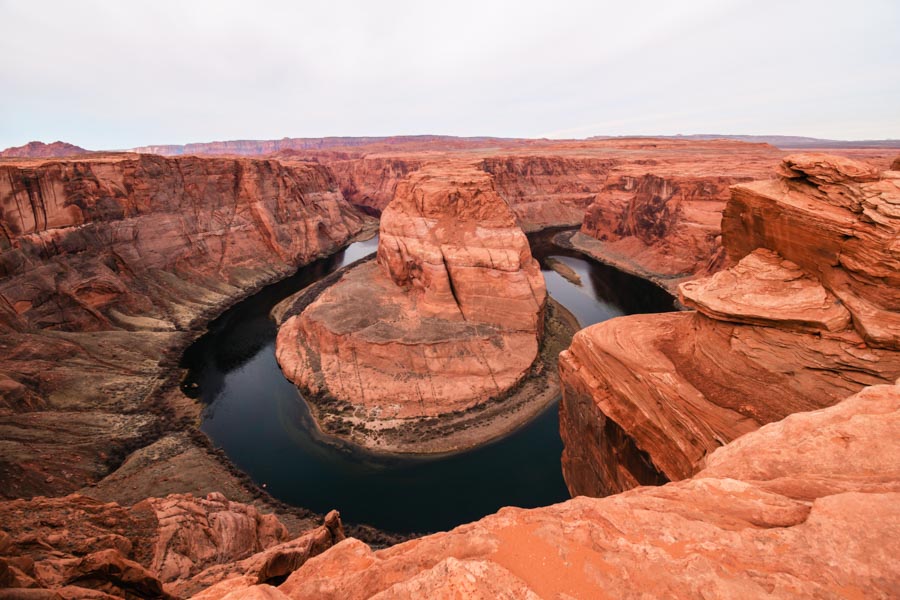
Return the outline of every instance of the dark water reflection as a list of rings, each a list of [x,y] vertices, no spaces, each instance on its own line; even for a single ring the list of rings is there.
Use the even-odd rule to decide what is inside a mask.
[[[376,249],[377,239],[353,244],[343,251],[301,269],[296,275],[265,289],[226,312],[209,326],[209,332],[188,349],[181,365],[189,370],[184,387],[206,404],[201,428],[243,470],[280,500],[320,512],[337,508],[347,522],[367,523],[386,530],[405,532],[441,530],[488,515],[503,506],[535,507],[568,499],[560,468],[561,444],[556,406],[551,407],[533,421],[505,438],[460,455],[439,458],[389,459],[326,444],[314,436],[308,411],[296,388],[281,373],[274,356],[275,326],[267,314],[278,301]],[[540,260],[550,294],[574,314],[584,326],[629,313],[671,310],[671,299],[655,286],[554,247],[548,242],[550,233],[531,238],[535,255]],[[545,260],[552,256],[578,272],[584,285],[578,287],[545,267]]]

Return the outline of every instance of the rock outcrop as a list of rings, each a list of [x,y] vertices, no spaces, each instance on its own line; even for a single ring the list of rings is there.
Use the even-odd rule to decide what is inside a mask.
[[[299,265],[336,250],[363,228],[363,220],[344,200],[326,168],[313,164],[285,166],[274,160],[169,158],[118,154],[67,161],[22,161],[0,165],[0,436],[0,478],[5,482],[0,493],[8,498],[70,493],[97,481],[117,465],[127,453],[157,439],[178,417],[196,415],[197,407],[185,406],[177,392],[171,393],[173,353],[197,335],[195,329],[230,304],[264,284],[289,274]],[[206,481],[210,472],[225,473],[205,450],[199,450],[196,481]],[[178,491],[213,491],[189,487]]]
[[[900,472],[895,458],[900,450],[900,386],[872,386],[832,407],[794,415],[739,438],[708,456],[706,468],[688,480],[657,487],[644,487],[603,499],[581,497],[553,506],[529,510],[506,508],[477,522],[377,551],[351,538],[310,559],[266,598],[313,598],[351,600],[369,598],[536,598],[727,597],[893,597],[900,585],[895,558],[900,549]],[[239,589],[250,598],[257,589],[249,585]]]
[[[737,186],[723,217],[723,231],[728,241],[726,248],[732,258],[740,257],[756,247],[767,248],[796,263],[817,277],[828,290],[840,299],[853,316],[854,325],[869,345],[900,350],[900,196],[900,173],[893,171],[882,173],[868,164],[846,158],[814,153],[791,155],[784,160],[779,180]]]
[[[383,214],[377,260],[355,268],[279,328],[276,356],[286,375],[312,397],[325,397],[351,407],[354,422],[364,427],[400,420],[418,420],[469,410],[507,392],[525,378],[538,354],[546,295],[543,279],[526,239],[505,202],[495,192],[487,175],[466,165],[447,165],[420,169],[398,185],[396,196]]]
[[[607,495],[639,485],[686,478],[696,473],[707,455],[733,439],[793,413],[828,406],[868,385],[893,382],[900,374],[900,354],[895,350],[898,287],[895,241],[900,230],[900,189],[892,172],[880,174],[868,165],[840,157],[797,155],[785,159],[781,179],[735,186],[723,219],[724,247],[736,265],[707,279],[680,284],[681,302],[698,310],[692,313],[632,316],[605,322],[579,332],[559,362],[564,397],[560,407],[564,474],[572,494]]]
[[[4,150],[0,151],[0,158],[55,158],[79,155],[90,153],[90,151],[66,142],[58,141],[47,144],[39,141],[33,141],[19,147],[11,147]]]
[[[0,537],[0,569],[6,568],[6,580],[3,587],[54,591],[66,598],[90,598],[101,592],[114,597],[142,598],[187,597],[224,580],[237,578],[254,585],[283,579],[309,559],[345,538],[337,512],[329,513],[324,523],[291,540],[286,527],[273,515],[260,513],[255,507],[228,501],[222,494],[214,493],[204,498],[185,495],[149,498],[130,507],[100,502],[81,495],[0,502]]]
[[[653,152],[645,151],[651,159],[626,162],[612,171],[604,187],[586,211],[580,233],[571,238],[573,245],[603,261],[656,282],[675,295],[679,282],[714,272],[727,265],[722,247],[721,216],[732,184],[767,177],[781,153],[764,144],[741,144],[722,141],[693,144],[668,140]]]

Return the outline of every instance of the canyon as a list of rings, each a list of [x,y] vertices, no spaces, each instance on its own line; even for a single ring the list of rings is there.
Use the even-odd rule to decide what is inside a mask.
[[[768,145],[723,141],[631,139],[563,142],[428,137],[398,144],[383,138],[280,147],[220,146],[216,152],[277,152],[269,157],[203,156],[100,153],[62,160],[0,159],[0,494],[0,588],[0,597],[388,598],[451,595],[502,597],[682,595],[893,595],[900,586],[896,567],[900,387],[900,305],[896,241],[900,232],[900,178],[890,149],[789,155]],[[464,412],[523,384],[538,363],[559,380],[563,472],[573,499],[540,509],[508,508],[462,527],[378,549],[398,538],[280,503],[245,477],[195,429],[201,408],[179,388],[178,356],[226,306],[375,230],[376,222],[358,209],[381,216],[377,258],[357,263],[276,306],[278,359],[286,375],[307,391],[340,399],[315,417],[356,443],[384,441],[387,422]],[[555,238],[559,244],[658,283],[693,311],[617,318],[577,332],[555,368],[555,356],[541,356],[541,335],[553,322],[554,308],[523,232],[575,225]]]

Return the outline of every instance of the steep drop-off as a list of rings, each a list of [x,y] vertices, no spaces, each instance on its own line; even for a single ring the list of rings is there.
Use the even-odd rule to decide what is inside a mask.
[[[261,588],[236,578],[227,586],[245,596],[277,599],[510,598],[628,598],[651,597],[795,598],[800,597],[893,597],[900,585],[895,556],[900,552],[900,472],[895,458],[900,450],[900,385],[871,386],[831,408],[796,414],[740,438],[709,455],[706,467],[691,479],[658,487],[645,487],[602,499],[582,497],[549,507],[528,510],[507,508],[477,522],[377,551],[350,537],[307,561],[275,589]]]
[[[172,158],[150,156],[106,155],[78,161],[31,161],[0,165],[0,435],[0,478],[5,482],[0,493],[8,497],[66,494],[96,482],[120,464],[123,454],[159,439],[130,465],[129,486],[100,486],[106,498],[151,495],[148,488],[203,492],[224,491],[231,497],[251,499],[225,467],[189,436],[198,408],[172,388],[176,351],[197,335],[196,328],[230,304],[264,284],[287,275],[299,265],[337,249],[363,228],[364,221],[343,199],[325,167],[311,164],[286,167],[275,160]],[[184,467],[167,484],[159,481],[161,465]],[[187,427],[186,433],[162,436],[164,432]],[[188,417],[183,427],[172,420]]]
[[[704,457],[731,440],[795,412],[828,406],[868,385],[894,382],[900,374],[900,353],[893,349],[896,338],[897,261],[894,246],[900,228],[900,190],[895,172],[879,173],[868,165],[839,157],[799,155],[785,158],[781,179],[736,186],[724,212],[724,247],[737,265],[708,279],[680,284],[681,301],[697,312],[665,315],[633,316],[606,322],[579,332],[559,360],[564,399],[561,405],[561,430],[565,444],[563,468],[571,493],[599,496],[619,492],[641,484],[688,478],[699,470]]]

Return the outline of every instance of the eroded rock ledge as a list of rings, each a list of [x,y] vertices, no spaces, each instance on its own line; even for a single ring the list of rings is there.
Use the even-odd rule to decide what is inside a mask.
[[[497,195],[488,176],[466,164],[450,163],[421,168],[398,185],[396,195],[382,216],[377,260],[355,267],[295,316],[289,318],[280,326],[275,354],[286,375],[303,389],[316,405],[335,400],[348,408],[344,420],[352,427],[373,431],[468,411],[504,395],[528,376],[537,357],[544,324],[546,289],[537,262],[532,258],[528,242],[506,203]]]
[[[892,382],[900,375],[900,353],[896,351],[900,262],[895,247],[900,227],[900,190],[896,172],[879,173],[866,164],[839,157],[805,154],[786,157],[780,179],[735,186],[723,217],[724,247],[737,265],[708,279],[680,285],[681,302],[698,310],[692,313],[632,316],[603,323],[579,332],[559,360],[564,399],[561,405],[561,430],[565,444],[562,467],[571,493],[600,496],[659,481],[684,479],[698,472],[705,456],[733,439],[793,413],[828,406],[868,385]]]

